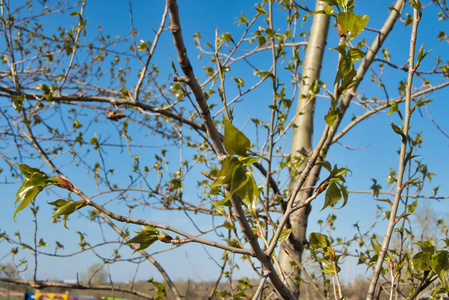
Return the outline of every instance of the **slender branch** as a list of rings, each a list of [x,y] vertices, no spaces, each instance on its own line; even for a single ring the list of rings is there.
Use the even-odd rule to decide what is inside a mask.
[[[403,180],[406,164],[405,160],[411,114],[411,92],[415,70],[414,58],[415,56],[415,49],[419,19],[418,11],[415,7],[414,10],[413,24],[410,42],[409,64],[409,68],[406,91],[405,112],[402,135],[398,170],[397,174],[397,178],[395,198],[391,209],[389,221],[386,233],[381,248],[379,252],[377,261],[373,271],[373,276],[369,288],[366,300],[373,300],[375,289],[382,269],[382,265],[387,252],[393,230],[396,223],[396,216],[401,198],[401,194],[404,187],[403,184]]]
[[[148,67],[157,45],[160,37],[162,33],[164,26],[166,22],[166,17],[168,12],[167,7],[165,7],[160,26],[153,41],[151,48],[148,52],[147,57],[147,59],[143,69],[141,72],[138,82],[134,90],[134,101],[138,103],[139,97],[139,95],[142,84],[146,74],[148,70]]]
[[[166,230],[174,232],[187,238],[187,240],[171,240],[171,243],[180,244],[191,242],[197,242],[206,245],[218,248],[229,251],[233,253],[237,253],[247,255],[254,256],[253,251],[246,249],[237,248],[226,245],[220,243],[202,239],[191,235],[181,230],[171,226],[157,223],[155,222],[139,219],[131,218],[116,214],[112,212],[97,204],[90,199],[79,190],[75,188],[74,191],[77,195],[87,202],[87,205],[91,206],[113,219],[120,222],[140,225],[149,226]]]
[[[333,137],[332,142],[333,143],[337,142],[340,139],[354,127],[361,122],[377,114],[383,110],[391,107],[392,102],[401,103],[405,101],[405,97],[399,97],[388,101],[384,101],[385,103],[366,112],[358,116],[343,129],[337,134]],[[421,90],[411,95],[411,99],[415,99],[419,97],[433,92],[444,88],[449,86],[449,82],[445,82],[437,86],[432,86]],[[429,118],[431,119],[429,114]]]
[[[79,22],[78,27],[75,38],[73,42],[73,46],[70,61],[66,71],[62,79],[62,81],[59,87],[59,92],[61,95],[63,87],[66,81],[70,71],[72,67],[76,52],[78,48],[78,40],[81,32],[84,28],[86,24],[82,24],[83,19],[82,17],[86,3],[86,0],[83,0],[79,15]]]
[[[175,296],[178,300],[182,299],[181,295],[173,282],[163,267],[149,254],[143,250],[139,250],[139,253],[154,265],[163,277],[166,283]],[[118,234],[126,241],[130,240],[129,236],[128,236],[120,229],[104,214],[100,212],[100,217]],[[132,243],[130,246],[133,250],[137,251],[139,247],[138,245]]]
[[[197,130],[205,131],[205,127],[195,122],[185,118],[168,110],[164,108],[159,108],[155,107],[142,103],[136,103],[130,99],[107,97],[95,96],[91,95],[67,94],[62,94],[62,95],[54,97],[51,100],[58,103],[77,104],[76,102],[89,102],[108,103],[112,105],[121,105],[129,107],[135,107],[142,110],[160,114],[188,125]],[[45,97],[42,95],[27,93],[23,93],[26,99],[33,100],[41,100]],[[9,95],[20,96],[22,93],[0,86],[0,91],[7,93]]]
[[[185,76],[185,77],[177,79],[184,82],[189,86],[193,93],[198,104],[198,108],[200,113],[200,116],[206,128],[207,133],[211,139],[215,151],[220,162],[226,157],[226,154],[221,139],[220,135],[213,121],[208,105],[206,101],[201,87],[198,83],[195,77],[194,72],[189,60],[182,36],[181,27],[177,4],[175,0],[168,0],[166,1],[170,16],[170,27],[173,37],[174,43],[178,56],[178,61]]]
[[[315,164],[319,156],[323,146],[328,136],[330,130],[329,126],[326,126],[320,141],[314,150],[312,155],[308,161],[306,165],[294,187],[290,195],[287,200],[287,207],[285,212],[279,224],[270,246],[267,250],[267,254],[271,255],[277,245],[277,242],[284,227],[288,220],[290,213],[295,209],[293,205],[298,194],[305,182],[308,176]],[[302,205],[303,203],[299,202],[296,206]]]

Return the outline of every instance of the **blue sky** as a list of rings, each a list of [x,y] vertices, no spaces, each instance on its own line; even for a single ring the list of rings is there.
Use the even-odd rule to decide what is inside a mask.
[[[386,177],[392,168],[397,168],[397,151],[400,145],[399,137],[391,130],[390,122],[400,123],[398,116],[383,113],[366,121],[345,136],[340,143],[362,150],[351,150],[335,144],[326,159],[334,164],[351,169],[352,173],[347,178],[347,184],[350,190],[368,190],[372,183],[371,178],[376,178],[386,191],[387,185]],[[243,26],[237,27],[237,19],[243,11],[249,18],[255,14],[253,1],[180,1],[179,6],[184,37],[189,56],[199,80],[205,80],[205,73],[202,69],[209,59],[195,60],[200,53],[194,46],[192,36],[201,31],[203,47],[206,41],[213,42],[216,27],[220,33],[229,31],[236,35],[244,30]],[[197,244],[193,244],[173,250],[167,254],[163,253],[155,256],[174,279],[198,279],[197,275],[204,280],[213,280],[218,268],[207,253],[218,259],[222,252]],[[412,132],[422,132],[425,143],[419,153],[421,158],[437,176],[428,187],[427,191],[441,184],[439,195],[448,195],[449,191],[444,185],[448,178],[447,148],[449,140],[438,131],[427,116],[427,111],[423,108],[412,117]],[[112,36],[128,36],[131,29],[129,17],[129,6],[127,1],[108,1],[107,5],[102,1],[88,1],[84,15],[88,20],[86,40],[95,38],[98,26],[102,26],[102,31]],[[58,240],[67,246],[65,250],[75,249],[78,239],[76,230],[88,232],[88,239],[101,241],[101,231],[97,225],[85,222],[83,218],[73,216],[68,223],[70,230],[66,230],[59,224],[50,223],[52,211],[43,201],[53,201],[54,195],[40,195],[39,227],[42,233],[56,235]],[[384,204],[374,201],[371,195],[351,194],[348,205],[343,209],[333,211],[338,217],[336,224],[337,230],[333,235],[349,238],[354,235],[353,223],[359,222],[363,232],[370,227],[375,215],[376,206]],[[270,84],[265,84],[235,106],[235,122],[253,141],[255,128],[247,121],[251,118],[267,119],[271,97],[266,94]],[[437,28],[444,26],[437,22],[437,7],[431,6],[425,11],[419,30],[418,47],[425,42],[425,50],[432,49],[421,69],[429,71],[432,67],[438,54],[446,61],[449,44],[445,42],[436,43]],[[75,279],[77,274],[85,271],[89,265],[96,261],[90,253],[85,253],[73,258],[55,259],[43,258],[39,266],[39,278]],[[133,4],[134,26],[140,31],[136,39],[152,40],[163,10],[163,1],[147,1],[135,0]],[[0,214],[0,228],[10,233],[20,231],[23,239],[31,240],[33,231],[30,211],[19,213],[16,224],[12,221],[13,203],[16,186],[2,186],[9,200]],[[386,45],[391,56],[391,61],[401,66],[407,61],[411,27],[398,24]],[[160,67],[161,78],[167,78],[172,73],[169,54],[177,61],[170,33],[166,31],[152,61]],[[370,15],[369,28],[379,28],[388,13],[386,1],[366,1],[356,1],[356,13]],[[190,221],[181,213],[176,215],[147,209],[137,215],[159,223],[169,223],[188,232],[196,230]],[[331,28],[321,80],[331,87],[335,74],[337,51],[328,49],[337,45],[338,41],[335,28]],[[444,129],[449,130],[449,125],[445,113],[449,108],[446,89],[431,96],[435,101],[427,107],[437,123]],[[90,178],[83,176],[83,170],[73,170],[66,167],[65,172],[75,184],[95,195],[95,187]],[[383,79],[392,98],[397,97],[397,81],[406,78],[406,72],[387,69]],[[331,209],[320,211],[324,199],[317,199],[309,219],[309,232],[320,230],[317,221],[326,218]],[[131,279],[136,267],[123,263],[111,266],[113,279],[119,281]],[[328,108],[329,100],[321,98],[317,101],[315,139],[319,138],[323,125],[323,118]],[[44,20],[44,30],[52,30],[55,26],[76,24],[77,18],[56,16]],[[252,77],[252,71],[237,63],[231,72],[231,77],[243,77],[248,85],[258,79]],[[382,90],[369,83],[369,74],[360,90],[368,97],[378,96],[381,100],[386,98]],[[140,266],[138,279],[146,279],[151,276],[161,279],[150,264]],[[100,138],[117,139],[104,122],[105,127],[95,127],[89,133],[97,133]],[[218,224],[223,220],[192,216],[203,231],[213,223]],[[430,204],[443,219],[447,214],[447,202],[423,201]],[[106,156],[121,160],[125,164],[131,160],[128,155],[119,151],[109,150]],[[7,264],[9,247],[5,242],[0,242],[0,258],[5,257],[0,263]],[[253,277],[251,269],[242,265],[237,255],[236,260],[243,268],[237,274]],[[364,271],[351,273],[352,265],[347,269],[343,269],[349,280]],[[366,41],[369,45],[374,37],[374,32],[363,32]],[[263,67],[265,55],[260,55],[253,62]],[[276,13],[275,24],[282,24],[282,11]],[[165,249],[166,245],[155,244],[149,252]],[[379,233],[387,226],[385,221],[374,230]],[[165,142],[152,139],[149,144],[157,146]],[[312,22],[311,17],[304,25],[303,30],[307,30]],[[145,149],[140,151],[143,158],[146,151],[160,151],[156,148],[152,150]],[[362,109],[353,107],[350,113],[360,113]],[[195,198],[195,192],[186,192],[186,196]],[[341,128],[350,121],[348,114]],[[230,95],[238,92],[229,87]],[[203,169],[195,167],[194,172],[198,173]],[[146,143],[145,136],[142,132],[142,143]],[[137,77],[133,74],[130,78],[134,82]],[[419,79],[415,79],[415,85],[420,85]],[[289,149],[288,139],[284,148]],[[310,9],[315,5],[307,2]],[[217,97],[210,100],[219,102]],[[106,256],[110,251],[104,250]]]

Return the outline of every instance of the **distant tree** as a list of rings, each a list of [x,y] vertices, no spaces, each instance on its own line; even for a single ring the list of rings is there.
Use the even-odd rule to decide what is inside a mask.
[[[71,2],[18,0],[1,2],[2,46],[0,54],[4,69],[0,70],[0,129],[3,184],[17,184],[14,218],[20,225],[22,210],[31,208],[33,237],[2,231],[1,237],[34,262],[23,259],[14,265],[33,265],[33,278],[15,282],[43,288],[56,285],[39,279],[40,257],[72,257],[88,251],[107,264],[151,262],[164,281],[149,280],[153,293],[115,287],[99,264],[88,269],[88,283],[56,284],[65,287],[119,290],[147,298],[182,297],[173,277],[155,257],[159,253],[196,243],[219,250],[222,256],[210,256],[220,269],[209,298],[269,298],[298,299],[301,281],[311,286],[320,299],[344,297],[339,278],[340,267],[348,257],[356,257],[372,274],[366,299],[372,299],[382,291],[392,297],[416,298],[420,292],[437,282],[433,289],[434,294],[448,294],[449,254],[421,237],[410,225],[420,198],[447,199],[427,186],[434,175],[418,155],[424,150],[421,129],[410,124],[411,117],[422,113],[433,100],[439,110],[442,99],[430,99],[430,95],[449,87],[448,51],[432,51],[417,41],[418,37],[447,49],[448,38],[444,30],[449,14],[445,1],[432,1],[428,6],[417,0],[398,0],[381,14],[364,8],[378,3],[332,0],[309,2],[262,0],[254,5],[255,11],[238,14],[236,30],[226,33],[217,27],[214,40],[205,41],[199,32],[190,43],[182,33],[183,23],[208,14],[221,14],[218,2],[216,11],[180,16],[176,0],[167,0],[158,20],[152,18],[160,3],[149,3],[147,11],[135,11],[129,0],[131,31],[129,37],[113,36],[101,27],[94,33],[86,16],[87,1]],[[366,162],[375,159],[387,165],[398,152],[397,166],[390,167],[386,189],[370,170],[351,171],[346,160],[332,155],[335,145],[343,145],[342,138],[355,129],[360,140],[382,129],[363,125],[368,118],[388,115],[388,133],[382,131],[380,140],[369,141],[387,148],[386,157],[367,155]],[[352,196],[371,193],[378,202],[375,225],[383,215],[389,222],[382,238],[359,226],[354,216],[355,235],[339,237],[334,209],[350,203]],[[321,232],[307,233],[312,202],[324,200]],[[41,196],[46,193],[46,201],[53,209],[52,222],[59,223],[57,239],[39,227],[48,208]],[[236,257],[242,258],[260,279],[255,287],[248,278],[235,278]],[[369,179],[373,184],[369,190],[347,187],[348,175]],[[427,11],[436,7],[438,21],[426,20],[436,32],[419,31]],[[141,33],[134,26],[135,14],[145,17],[155,29]],[[60,240],[66,235],[75,236],[81,251],[72,251]],[[178,217],[192,223],[194,230],[174,223]],[[168,245],[162,250],[150,253],[154,243]],[[396,136],[394,148],[385,143],[390,134]],[[198,223],[206,217],[212,225],[206,229]],[[173,254],[170,258],[184,265],[186,259]],[[397,235],[398,247],[389,246],[393,234]],[[158,213],[171,216],[157,223]],[[168,35],[174,42],[163,49]],[[230,283],[228,288],[218,288],[222,281]],[[440,228],[446,233],[444,221],[439,220]],[[396,52],[392,45],[408,51]],[[187,52],[193,43],[197,50]]]
[[[13,264],[8,264],[6,265],[2,265],[0,268],[0,277],[2,277],[10,279],[19,279],[19,271],[15,265]]]
[[[87,272],[81,274],[81,280],[87,282],[91,285],[103,285],[107,283],[108,281],[108,273],[107,273],[103,264],[93,264],[88,268]]]

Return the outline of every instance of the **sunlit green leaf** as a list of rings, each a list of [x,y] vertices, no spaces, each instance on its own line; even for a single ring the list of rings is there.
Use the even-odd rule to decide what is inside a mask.
[[[331,172],[332,168],[332,164],[331,166],[330,162],[326,161],[319,161],[321,162],[317,162],[316,165],[319,165],[323,167],[330,172]]]
[[[48,244],[41,238],[38,243],[38,247],[48,247]]]
[[[60,206],[57,210],[53,215],[53,218],[56,219],[60,216],[64,216],[64,227],[68,229],[66,223],[68,219],[69,215],[70,215],[77,210],[76,209],[85,204],[85,202],[83,201],[78,201],[74,202],[66,202],[66,204]]]
[[[31,167],[25,164],[19,164],[18,167],[19,169],[25,177],[25,178],[29,178],[35,173],[42,172],[39,169]]]
[[[162,232],[152,227],[148,226],[142,226],[143,228],[135,237],[126,242],[126,244],[135,243],[133,244],[138,244],[139,246],[134,252],[148,248],[150,246],[160,238],[164,238]]]
[[[25,177],[25,179],[16,194],[16,199],[14,204],[20,203],[16,209],[13,216],[14,220],[17,213],[27,207],[46,186],[57,183],[54,179],[49,178],[46,174],[37,169],[24,164],[18,166],[21,171]]]
[[[339,12],[337,16],[337,22],[341,27],[346,36],[345,42],[349,42],[356,37],[362,32],[369,20],[369,18],[367,15],[361,16],[351,12]]]
[[[309,236],[309,242],[311,249],[315,250],[318,249],[324,249],[330,246],[331,245],[329,241],[328,237],[320,233],[316,232],[312,232]]]
[[[398,111],[399,107],[397,102],[395,101],[391,101],[391,106],[388,112],[387,111],[387,115],[389,115]]]
[[[330,183],[327,188],[325,195],[325,202],[321,210],[325,209],[326,207],[331,206],[339,201],[342,197],[340,190],[338,187],[339,186],[335,183]]]
[[[432,268],[434,272],[438,275],[441,281],[444,281],[444,277],[445,273],[449,270],[449,252],[445,250],[441,250],[436,253],[437,254],[433,256],[433,260],[436,262]]]
[[[411,262],[411,265],[413,269],[420,271],[430,271],[431,269],[429,262],[430,258],[428,254],[424,252],[418,252],[413,258]]]
[[[263,157],[264,156],[250,157],[249,156],[241,159],[240,162],[243,166],[248,166],[254,164],[256,162],[260,161]]]
[[[235,155],[244,156],[251,146],[250,140],[239,130],[231,123],[227,119],[223,120],[225,128],[224,133],[224,138],[223,143],[226,150],[229,155]]]
[[[246,175],[247,179],[243,187],[237,191],[237,194],[248,209],[253,217],[255,218],[256,216],[256,211],[259,194],[259,191],[256,183],[252,175],[248,170]]]
[[[326,123],[329,127],[332,127],[336,120],[338,116],[338,111],[331,108],[330,110],[329,108],[328,114],[325,115],[324,119]]]
[[[361,49],[354,48],[350,48],[347,53],[347,57],[353,62],[359,61],[359,60],[363,59],[366,53],[360,50]]]
[[[235,170],[240,164],[237,158],[232,156],[228,156],[223,160],[222,165],[220,171],[218,172],[216,181],[213,184],[213,186],[216,186],[230,183],[232,178],[232,176]]]
[[[394,131],[398,134],[404,139],[405,139],[405,135],[403,133],[402,129],[396,125],[392,122],[391,121],[390,125]]]
[[[288,240],[286,239],[290,236],[291,232],[295,230],[295,228],[287,228],[282,230],[280,235],[279,238],[279,242],[284,242],[282,241]]]
[[[240,165],[235,170],[233,174],[231,183],[230,192],[232,194],[240,191],[243,195],[245,193],[244,189],[243,191],[240,189],[244,188],[249,178],[244,167]],[[239,197],[241,195],[238,193]]]

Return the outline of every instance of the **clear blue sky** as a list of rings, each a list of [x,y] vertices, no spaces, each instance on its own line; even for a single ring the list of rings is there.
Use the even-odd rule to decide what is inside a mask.
[[[395,115],[382,114],[364,122],[341,140],[343,144],[362,150],[351,150],[338,145],[334,146],[327,159],[333,164],[351,169],[352,175],[347,177],[347,184],[350,190],[368,190],[372,183],[371,178],[376,178],[386,191],[387,185],[385,178],[389,173],[389,168],[396,168],[400,141],[389,125],[392,120],[399,125],[399,118]],[[217,28],[219,32],[242,32],[243,28],[237,26],[236,18],[244,12],[249,18],[255,14],[252,1],[193,1],[179,1],[185,43],[193,66],[200,81],[205,78],[202,69],[208,58],[197,62],[196,57],[200,54],[194,46],[192,36],[201,31],[203,47],[206,40],[212,42]],[[157,259],[174,279],[198,279],[196,273],[204,280],[213,280],[218,268],[207,253],[218,259],[222,252],[196,244],[191,244],[166,253],[155,255]],[[422,159],[437,176],[428,187],[427,191],[441,184],[439,195],[449,195],[449,190],[444,184],[448,179],[449,164],[447,157],[449,140],[438,131],[428,118],[425,107],[412,117],[412,132],[422,132],[425,143],[419,153]],[[85,10],[87,21],[87,40],[96,38],[98,26],[102,26],[102,31],[113,36],[127,36],[131,32],[128,1],[93,1],[88,1]],[[52,211],[44,202],[54,201],[54,195],[40,195],[39,227],[42,233],[50,234],[66,246],[65,251],[75,250],[78,242],[77,231],[87,232],[90,240],[101,239],[101,232],[97,225],[86,223],[83,218],[72,216],[68,224],[70,230],[64,229],[61,224],[50,224]],[[376,206],[384,204],[374,201],[372,195],[351,194],[346,208],[334,212],[338,216],[336,236],[351,237],[355,232],[352,225],[358,221],[363,231],[369,228],[374,218]],[[56,259],[41,258],[39,275],[40,279],[74,279],[96,261],[92,254],[85,253],[73,258]],[[437,7],[431,6],[424,14],[419,31],[418,47],[424,42],[426,50],[433,49],[422,66],[422,70],[431,70],[437,56],[447,59],[449,44],[445,42],[436,43],[437,28]],[[255,139],[251,124],[244,126],[250,118],[267,119],[271,99],[263,86],[247,97],[243,103],[237,105],[235,111],[236,122],[251,139]],[[0,229],[11,233],[20,231],[24,240],[31,241],[33,232],[30,211],[19,213],[16,224],[12,221],[13,205],[17,185],[3,186],[4,194],[3,209],[0,213]],[[134,26],[140,31],[136,39],[153,40],[153,29],[157,29],[163,9],[163,1],[150,1],[134,0]],[[391,55],[391,61],[401,66],[407,62],[410,28],[398,24],[385,46]],[[378,29],[388,14],[385,1],[356,1],[356,13],[370,15],[368,27]],[[186,215],[151,211],[147,209],[137,215],[142,218],[161,223],[168,223],[189,232],[197,232]],[[166,32],[162,37],[153,60],[159,67],[163,78],[167,78],[171,71],[169,54],[177,61],[170,33]],[[434,102],[428,106],[429,111],[441,127],[449,131],[449,123],[445,115],[449,108],[446,90],[432,94]],[[335,75],[336,51],[327,48],[322,80],[331,86]],[[392,99],[397,96],[397,80],[407,78],[404,72],[387,70],[383,78]],[[135,266],[124,263],[111,265],[113,279],[119,281],[129,280],[135,272]],[[88,178],[83,177],[82,169],[77,171],[66,168],[64,173],[81,188],[85,187],[90,193],[95,194],[95,187]],[[320,230],[316,222],[327,217],[330,209],[320,212],[323,200],[319,199],[315,204],[309,219],[309,232]],[[51,30],[56,26],[74,25],[77,21],[75,17],[61,17],[56,15],[44,20],[44,30]],[[319,138],[323,125],[323,117],[328,108],[328,100],[319,99],[317,103],[317,120],[315,139]],[[377,96],[381,99],[386,99],[383,90],[364,83],[359,90],[369,97]],[[139,268],[139,279],[146,279],[152,276],[160,280],[159,275],[149,263]],[[238,66],[232,72],[230,77],[243,77],[248,85],[257,79],[250,79],[252,71]],[[447,216],[447,202],[430,201],[431,205],[442,217]],[[0,244],[0,264],[7,264],[9,247],[4,241]],[[193,216],[202,231],[210,227],[212,219]],[[328,48],[336,46],[338,42],[335,28],[331,28]],[[126,154],[110,151],[107,155],[126,162],[130,159]],[[243,265],[237,255],[237,262],[243,267],[237,276],[244,275],[253,277],[251,270]],[[93,128],[99,137],[106,138],[110,134],[108,128]],[[149,252],[166,249],[167,245],[159,243],[152,246]],[[349,281],[357,272],[351,272],[351,267],[342,270]],[[370,44],[374,37],[374,32],[365,32],[366,43]],[[353,108],[341,128],[347,124],[352,113],[360,113],[362,108]],[[282,12],[277,12],[275,26],[282,23]],[[385,222],[376,227],[376,232],[381,233],[386,226]],[[196,197],[195,191],[185,190],[186,197]],[[260,66],[267,57],[261,56],[259,61],[253,61]],[[45,238],[50,245],[47,250],[51,252],[52,238]],[[161,145],[163,141],[151,140],[152,145]],[[302,30],[308,29],[311,23],[309,18]],[[222,221],[217,218],[212,221],[218,224]],[[310,9],[315,5],[308,1]],[[142,155],[151,150],[142,150]],[[420,85],[419,78],[414,83]],[[203,169],[195,168],[198,173]],[[369,81],[370,74],[364,81]],[[220,102],[215,98],[210,101]]]

